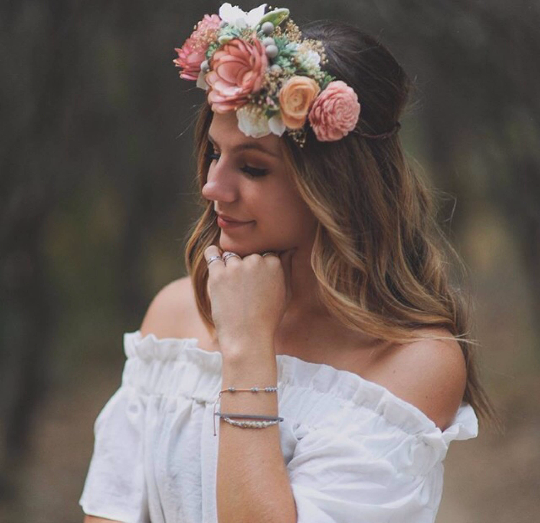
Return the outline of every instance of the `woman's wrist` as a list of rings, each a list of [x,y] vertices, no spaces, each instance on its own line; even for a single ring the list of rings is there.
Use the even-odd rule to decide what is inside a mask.
[[[220,340],[220,347],[224,363],[236,366],[244,366],[259,365],[267,358],[271,358],[275,359],[274,338],[273,334],[264,332],[260,332],[255,335],[242,334],[232,339]]]

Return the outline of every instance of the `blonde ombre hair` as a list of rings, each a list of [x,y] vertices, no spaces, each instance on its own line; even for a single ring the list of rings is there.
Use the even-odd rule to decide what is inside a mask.
[[[470,321],[464,292],[450,284],[449,259],[453,258],[456,268],[466,269],[437,224],[434,194],[426,183],[406,162],[398,133],[383,139],[366,139],[365,134],[382,134],[393,128],[399,120],[407,101],[410,80],[385,46],[348,24],[334,21],[317,21],[302,27],[302,36],[323,41],[329,62],[324,69],[356,90],[362,107],[358,128],[337,142],[318,142],[310,128],[303,149],[284,133],[280,140],[285,165],[302,197],[318,221],[316,235],[311,256],[311,266],[317,278],[320,299],[331,315],[348,328],[384,340],[402,343],[424,338],[458,340],[467,364],[467,384],[463,400],[471,404],[480,417],[496,421],[496,416],[478,378],[475,349],[479,345],[470,336]],[[199,312],[210,330],[214,329],[207,287],[207,266],[203,252],[209,246],[217,243],[220,235],[212,202],[202,200],[203,212],[190,232],[185,254],[186,267],[192,280]],[[199,190],[206,182],[210,161],[206,155],[212,152],[208,134],[213,112],[205,102],[200,109],[195,131],[195,140]],[[447,329],[453,336],[449,338],[419,332],[430,327]]]

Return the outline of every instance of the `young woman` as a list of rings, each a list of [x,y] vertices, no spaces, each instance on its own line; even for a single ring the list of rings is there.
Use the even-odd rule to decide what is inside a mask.
[[[224,3],[218,15],[206,15],[177,54],[182,78],[194,80],[207,94],[196,128],[197,173],[205,206],[186,246],[188,276],[166,286],[153,301],[139,331],[125,335],[126,364],[121,386],[96,419],[94,452],[81,501],[86,523],[112,520],[129,523],[273,522],[280,523],[425,523],[434,522],[442,494],[443,462],[450,442],[477,436],[477,414],[489,416],[490,406],[477,380],[462,297],[449,284],[444,240],[436,224],[430,192],[405,161],[399,137],[400,119],[407,97],[409,80],[384,46],[349,24],[331,21],[313,22],[299,30],[283,8],[265,13],[265,4],[247,13]]]

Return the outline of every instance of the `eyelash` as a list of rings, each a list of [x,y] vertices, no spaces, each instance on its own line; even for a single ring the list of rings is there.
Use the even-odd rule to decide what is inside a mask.
[[[240,170],[245,173],[250,177],[255,178],[265,176],[269,171],[265,169],[260,169],[248,166],[249,165],[244,165]],[[214,160],[218,160],[221,155],[218,153],[212,152],[214,153],[206,153],[206,157],[211,161]]]

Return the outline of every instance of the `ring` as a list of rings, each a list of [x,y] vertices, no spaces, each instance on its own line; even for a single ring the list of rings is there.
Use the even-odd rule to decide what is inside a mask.
[[[277,257],[279,256],[274,252],[268,251],[270,252],[266,252],[262,254],[262,257],[264,257],[268,255],[273,255]]]
[[[236,257],[240,259],[242,258],[237,254],[232,252],[227,252],[227,253],[223,255],[223,260],[226,264],[226,260],[231,257]]]
[[[222,257],[220,255],[216,255],[211,257],[207,260],[207,265],[209,265],[214,261],[219,260],[223,261]]]

